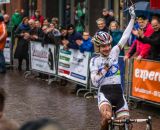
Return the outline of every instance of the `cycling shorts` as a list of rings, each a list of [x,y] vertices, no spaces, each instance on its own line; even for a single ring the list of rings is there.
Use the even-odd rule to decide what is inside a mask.
[[[116,117],[118,118],[124,116],[129,116],[129,111],[127,103],[124,97],[122,89],[120,84],[114,84],[110,85],[104,85],[99,88],[98,97],[98,104],[99,110],[100,108],[103,104],[107,104],[111,106],[112,109],[112,106],[116,106],[115,111]]]

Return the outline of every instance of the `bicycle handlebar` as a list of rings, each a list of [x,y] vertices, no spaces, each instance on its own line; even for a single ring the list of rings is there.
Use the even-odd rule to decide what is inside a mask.
[[[111,118],[112,122],[115,123],[125,123],[129,124],[130,123],[139,123],[143,122],[150,123],[151,121],[151,116],[148,116],[148,119],[119,119],[121,120]]]

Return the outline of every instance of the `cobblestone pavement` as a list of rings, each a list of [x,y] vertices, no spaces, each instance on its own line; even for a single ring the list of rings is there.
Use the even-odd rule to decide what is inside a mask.
[[[86,99],[82,97],[78,97],[74,94],[70,93],[73,88],[73,85],[69,84],[66,86],[60,86],[59,83],[53,83],[49,85],[44,81],[32,78],[25,79],[22,72],[21,74],[15,70],[13,71],[9,71],[4,75],[0,75],[0,86],[6,90],[7,94],[7,98],[5,110],[6,115],[10,118],[14,119],[21,124],[25,122],[33,119],[37,119],[43,117],[48,117],[54,119],[58,121],[68,130],[99,130],[100,117],[97,106],[97,99]],[[149,115],[151,115],[153,119],[153,130],[160,130],[160,108],[151,106],[149,105],[143,104],[136,109],[130,111],[133,118],[145,118]],[[135,124],[132,130],[144,130],[144,125],[142,124]]]

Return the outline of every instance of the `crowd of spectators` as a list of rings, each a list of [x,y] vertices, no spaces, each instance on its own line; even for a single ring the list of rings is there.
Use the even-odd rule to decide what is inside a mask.
[[[14,36],[19,40],[15,40],[14,46],[16,46],[14,57],[18,59],[18,70],[21,71],[22,69],[22,62],[24,58],[26,61],[26,70],[29,70],[29,66],[28,45],[30,40],[41,41],[43,46],[49,43],[56,44],[60,44],[64,46],[64,49],[79,49],[81,53],[84,53],[85,51],[93,53],[94,52],[99,53],[99,48],[92,42],[92,38],[89,32],[84,30],[78,32],[76,27],[79,20],[82,21],[85,19],[81,17],[85,15],[83,7],[80,3],[78,3],[76,13],[76,17],[75,17],[77,21],[75,25],[71,24],[68,18],[70,14],[68,12],[66,15],[67,19],[64,26],[59,26],[58,18],[54,17],[52,19],[48,19],[41,15],[40,11],[36,10],[33,16],[27,17],[26,16],[23,9],[19,10],[16,9],[11,17],[3,12],[4,23],[5,23],[7,28],[8,36],[11,36],[11,31],[13,31],[15,35]],[[140,60],[144,58],[155,60],[159,60],[160,54],[159,50],[157,49],[159,45],[158,43],[159,39],[158,40],[159,24],[159,16],[154,16],[151,22],[147,19],[147,17],[143,15],[138,15],[132,34],[133,40],[129,43],[131,44],[129,50],[126,55],[124,50],[121,51],[120,56],[124,56],[124,60],[126,60],[133,56]],[[116,45],[119,41],[122,35],[123,31],[124,30],[120,30],[118,21],[116,19],[112,10],[102,9],[102,16],[96,20],[97,26],[97,32],[102,31],[108,32],[112,37],[112,47]],[[66,12],[71,9],[68,3],[66,6]],[[153,38],[151,39],[148,38]]]
[[[15,10],[14,14],[10,17],[9,15],[4,13],[2,18],[0,16],[0,29],[3,28],[3,23],[5,23],[8,32],[8,36],[11,36],[11,26],[15,36],[19,40],[13,40],[15,41],[14,45],[16,46],[14,57],[18,59],[18,70],[22,72],[22,64],[23,60],[26,60],[26,70],[29,70],[29,56],[28,52],[29,46],[29,42],[32,40],[41,42],[43,47],[46,44],[62,45],[65,50],[72,49],[77,49],[82,53],[86,52],[95,53],[93,52],[99,53],[99,48],[92,42],[92,38],[89,32],[84,30],[83,32],[79,32],[76,30],[76,26],[70,23],[70,18],[65,21],[66,26],[59,26],[58,19],[54,17],[51,19],[44,18],[41,14],[39,10],[36,10],[34,15],[30,17],[25,17],[23,8],[21,11]],[[119,55],[124,56],[124,60],[126,60],[133,56],[134,56],[139,60],[143,59],[160,60],[160,48],[159,50],[160,44],[160,17],[157,15],[153,16],[151,23],[144,14],[137,17],[137,22],[135,23],[135,27],[131,33],[136,37],[132,42],[128,52],[127,51],[126,55],[123,49]],[[102,9],[102,16],[94,22],[97,23],[97,32],[101,31],[108,32],[112,37],[112,46],[114,46],[118,43],[122,36],[123,30],[120,30],[118,21],[115,19],[114,14],[112,10]],[[48,124],[52,124],[53,122],[47,119],[27,123],[19,130],[39,130],[34,128],[37,122],[42,122]],[[0,88],[0,122],[8,122],[3,115],[3,110],[5,98],[3,91]],[[6,40],[6,36],[3,40],[0,35],[0,57],[3,52],[4,46],[4,40]],[[4,67],[4,59],[0,58],[0,72],[2,67]],[[68,11],[70,7],[67,4],[66,9],[67,15],[70,15]],[[19,126],[16,124],[13,129],[6,129],[9,130],[15,130]],[[6,123],[6,126],[0,126],[1,127],[6,127],[11,126]],[[60,130],[62,129],[56,124],[57,129]],[[80,22],[82,19],[80,17]],[[27,127],[31,127],[30,129]],[[78,14],[78,9],[77,12]],[[2,62],[3,59],[3,64]]]

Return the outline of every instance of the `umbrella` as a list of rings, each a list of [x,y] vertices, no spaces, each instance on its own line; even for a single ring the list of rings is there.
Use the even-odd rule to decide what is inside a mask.
[[[140,11],[141,12],[145,11],[145,12],[149,10],[150,10],[150,3],[149,2],[141,1],[140,2],[136,2],[134,5],[135,7],[135,11]],[[123,11],[125,12],[129,10],[130,9],[128,8]]]
[[[134,5],[135,7],[135,11],[137,15],[143,15],[141,14],[148,16],[152,16],[150,15],[157,13],[155,14],[160,14],[160,8],[158,11],[157,9],[155,10],[151,9],[150,6],[150,2],[142,1],[138,2],[137,1]],[[128,12],[129,8],[128,8],[124,10],[125,13]]]

